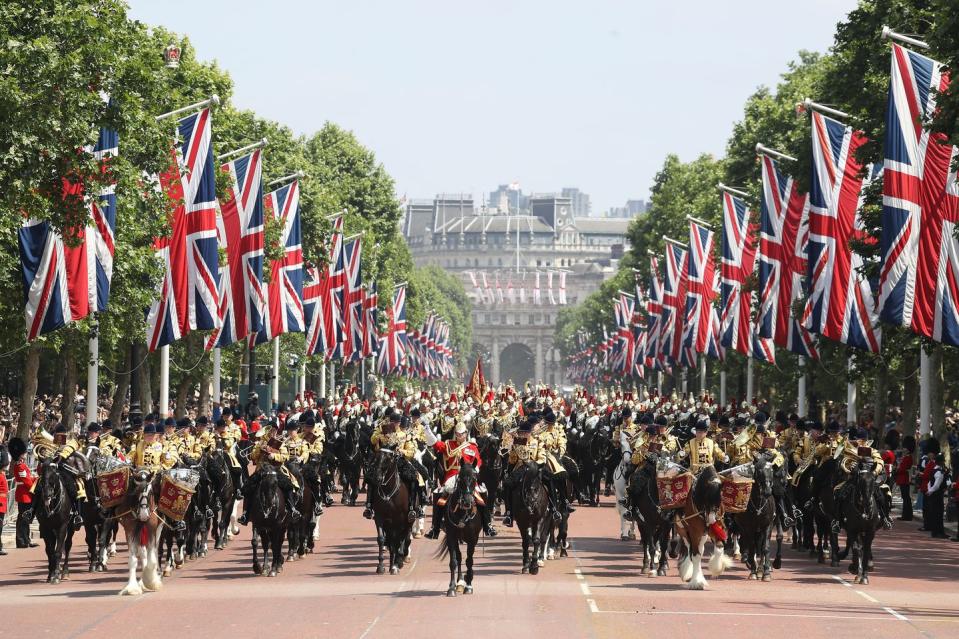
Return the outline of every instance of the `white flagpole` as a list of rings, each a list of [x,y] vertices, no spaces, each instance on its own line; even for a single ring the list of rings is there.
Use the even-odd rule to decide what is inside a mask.
[[[279,363],[280,355],[280,341],[278,336],[273,338],[273,367],[272,390],[272,402],[277,405],[279,405],[279,379],[280,367]]]
[[[700,371],[700,390],[701,394],[705,394],[707,390],[707,370],[706,359],[705,354],[701,354]]]
[[[857,421],[857,386],[855,382],[851,382],[847,384],[847,412],[846,417],[848,425],[854,425]],[[851,371],[853,367],[851,356],[847,360],[847,371]]]
[[[726,371],[720,371],[720,406],[724,408],[727,404]]]
[[[212,383],[213,387],[212,392],[213,402],[218,406],[222,406],[221,379],[222,374],[221,365],[221,351],[218,347],[213,349],[213,364]]]
[[[305,402],[306,380],[306,362],[302,361],[300,364],[299,382],[298,393],[299,393],[301,402]]]
[[[328,397],[326,387],[326,367],[325,363],[321,363],[319,375],[319,392],[318,394],[320,398],[324,398]]]
[[[99,354],[98,323],[95,318],[91,325],[91,329],[88,346],[89,355],[87,385],[86,408],[86,417],[85,424],[88,425],[98,420],[98,376]]]
[[[169,369],[170,361],[169,344],[160,347],[160,379],[159,416],[162,418],[169,416]]]
[[[747,369],[747,378],[746,401],[752,403],[754,391],[754,360],[752,356],[747,356],[748,360]]]
[[[920,433],[923,437],[931,431],[931,374],[932,372],[929,357],[924,348],[920,347],[920,411]]]

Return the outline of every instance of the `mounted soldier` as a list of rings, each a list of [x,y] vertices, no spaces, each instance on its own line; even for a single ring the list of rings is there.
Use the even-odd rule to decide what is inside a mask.
[[[459,421],[454,428],[452,440],[441,440],[427,427],[424,432],[426,442],[442,461],[444,474],[442,485],[438,494],[447,497],[455,492],[457,479],[463,462],[469,462],[477,472],[482,466],[482,460],[475,441],[469,438],[469,430],[464,422]],[[436,499],[431,529],[425,536],[431,539],[438,538],[445,515],[445,506],[440,505]],[[484,532],[492,537],[497,534],[492,525],[492,505],[485,504],[480,508],[483,518]],[[477,488],[478,494],[486,491],[480,484]]]
[[[254,446],[250,456],[258,471],[264,467],[277,468],[277,483],[284,496],[287,508],[290,512],[291,521],[298,521],[301,515],[296,506],[299,500],[296,495],[299,485],[284,463],[290,459],[290,452],[285,440],[280,439],[279,431],[275,426],[263,430],[258,442]],[[261,479],[261,475],[255,471],[242,489],[243,498],[243,512],[237,522],[245,526],[249,520],[249,513],[252,502],[252,496]]]

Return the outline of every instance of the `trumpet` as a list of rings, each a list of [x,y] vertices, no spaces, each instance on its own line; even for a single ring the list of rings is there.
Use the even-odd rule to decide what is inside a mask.
[[[745,429],[738,435],[733,439],[733,444],[738,447],[744,446],[747,442],[751,440],[755,434],[756,430],[755,425],[751,425]]]

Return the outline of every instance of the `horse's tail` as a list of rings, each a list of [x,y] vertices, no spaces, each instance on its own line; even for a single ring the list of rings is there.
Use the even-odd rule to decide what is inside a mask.
[[[449,550],[447,542],[447,534],[444,532],[440,540],[439,548],[437,550],[434,554],[434,559],[444,559],[448,554]]]

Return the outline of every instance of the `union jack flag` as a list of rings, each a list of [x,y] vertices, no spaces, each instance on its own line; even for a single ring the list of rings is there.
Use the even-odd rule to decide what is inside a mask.
[[[943,343],[959,346],[959,244],[954,234],[959,215],[959,187],[956,174],[951,168],[959,150],[947,143],[945,135],[925,130],[921,124],[935,112],[935,95],[948,89],[949,79],[941,64],[893,43],[884,158],[882,229],[881,241],[883,261],[880,279],[881,319]]]
[[[648,301],[642,287],[639,272],[634,270],[636,298],[632,320],[632,327],[634,346],[634,354],[632,366],[632,374],[641,378],[645,378],[645,365],[647,345],[647,321],[643,314],[643,309],[648,308]]]
[[[814,338],[792,314],[792,304],[804,295],[803,280],[807,272],[806,246],[808,238],[809,199],[805,193],[800,192],[793,178],[779,171],[776,161],[764,153],[761,157],[763,190],[760,217],[760,252],[758,269],[760,298],[757,335],[762,338],[772,338],[776,344],[797,354],[816,359],[818,355]]]
[[[710,326],[709,339],[706,352],[707,356],[720,361],[725,361],[725,350],[721,342],[721,325],[718,308],[713,304],[710,308]],[[719,290],[721,285],[721,274],[716,270],[713,280],[713,290]]]
[[[635,305],[635,298],[621,292],[614,304],[614,315],[617,327],[615,347],[614,346],[612,367],[621,374],[626,375],[631,374],[634,356],[633,351],[635,344],[631,326]]]
[[[858,212],[863,184],[863,166],[855,159],[855,152],[866,140],[863,134],[814,110],[812,116],[813,159],[808,251],[810,275],[810,293],[804,314],[804,323],[807,329],[833,340],[873,352],[879,352],[881,335],[876,323],[875,302],[868,282],[861,274],[863,259],[849,247],[849,239],[862,234]]]
[[[303,299],[306,330],[306,353],[310,355],[323,354],[325,345],[323,312],[323,292],[326,286],[325,280],[326,270],[311,266],[306,269],[306,282],[303,289]]]
[[[387,310],[387,328],[384,341],[381,348],[380,370],[383,374],[398,372],[406,363],[406,355],[409,349],[406,322],[406,285],[395,287],[392,306]]]
[[[723,212],[724,228],[722,245],[721,328],[721,345],[726,348],[732,348],[746,355],[750,354],[751,332],[751,297],[748,291],[743,290],[745,282],[754,271],[756,250],[754,237],[755,225],[750,223],[751,214],[744,200],[724,190],[723,195]]]
[[[661,326],[663,307],[662,301],[663,297],[663,287],[659,275],[658,259],[654,256],[650,256],[650,282],[649,295],[646,300],[647,322],[647,335],[646,350],[644,357],[646,367],[656,370],[663,370],[662,362],[660,355],[661,350],[660,346]]]
[[[687,250],[668,242],[666,246],[665,275],[663,282],[661,341],[661,351],[666,361],[673,363],[680,363],[683,329],[683,314],[685,307],[686,288],[685,267]]]
[[[347,270],[343,298],[344,305],[343,356],[346,361],[358,361],[362,355],[364,330],[363,295],[361,265],[362,242],[360,236],[346,243],[345,250]]]
[[[33,340],[41,334],[47,333],[86,316],[91,312],[104,312],[107,306],[113,267],[116,197],[113,185],[103,187],[95,197],[88,197],[86,204],[90,212],[90,223],[83,228],[70,231],[84,236],[77,246],[68,246],[48,222],[30,219],[24,223],[18,235],[25,294],[25,314],[28,340]],[[114,131],[101,127],[96,145],[86,150],[99,160],[103,171],[107,170],[109,159],[116,156],[118,151],[118,134]],[[83,184],[74,185],[64,182],[64,197],[81,197],[85,194]]]
[[[329,260],[322,299],[324,324],[323,331],[325,342],[323,346],[326,360],[341,358],[344,338],[343,314],[344,310],[344,292],[346,284],[346,263],[343,236],[343,218],[340,214],[334,219]]]
[[[172,152],[171,169],[160,176],[160,186],[173,205],[170,236],[155,239],[154,246],[157,256],[165,265],[165,275],[159,287],[157,299],[148,312],[148,344],[151,351],[180,339],[191,330],[215,329],[218,325],[218,294],[217,285],[218,253],[214,159],[211,141],[211,118],[209,109],[203,109],[178,121],[178,135],[181,142]]]
[[[712,253],[714,234],[710,229],[695,221],[690,221],[690,234],[689,249],[687,253],[686,271],[688,280],[685,308],[685,322],[684,347],[692,349],[699,353],[706,353],[711,325],[711,315],[709,311],[716,293],[713,287],[715,268]]]
[[[260,314],[264,318],[263,327],[257,334],[256,343],[263,343],[281,334],[289,332],[301,332],[305,330],[303,299],[303,255],[301,241],[298,182],[294,181],[266,195],[264,200],[267,214],[281,223],[281,245],[285,248],[283,257],[270,263],[271,278],[266,287],[266,303]]]
[[[365,316],[363,346],[362,357],[371,357],[379,352],[379,336],[377,327],[378,301],[377,285],[375,281],[369,285],[368,289],[364,293],[363,307]]]

